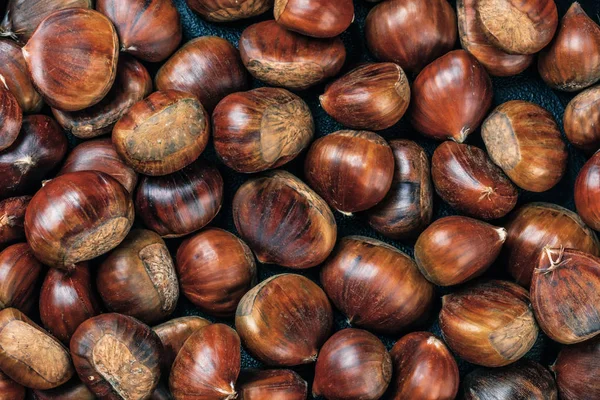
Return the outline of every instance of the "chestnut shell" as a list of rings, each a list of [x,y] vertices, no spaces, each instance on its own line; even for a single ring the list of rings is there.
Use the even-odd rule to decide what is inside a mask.
[[[173,319],[154,327],[153,329],[159,337],[162,343],[163,347],[162,365],[163,373],[170,371],[172,365],[179,351],[191,334],[201,328],[210,324],[211,322],[203,318],[196,316],[186,316]]]
[[[0,400],[24,400],[27,392],[27,389],[10,378],[2,372],[0,370]]]
[[[31,314],[34,306],[39,296],[39,284],[46,268],[35,258],[31,249],[26,243],[19,243],[8,247],[0,253],[0,275],[2,278],[0,281],[0,309],[13,307],[26,314]]]
[[[261,14],[269,10],[273,5],[273,0],[186,0],[189,7],[194,11],[202,16],[205,20],[216,22],[226,22],[253,17]]]
[[[600,398],[600,383],[597,378],[600,373],[600,336],[585,342],[568,346],[564,346],[559,353],[555,362],[551,369],[555,374],[557,386],[562,400],[591,400]]]
[[[583,150],[589,154],[593,153],[600,148],[600,84],[581,92],[570,101],[565,109],[563,120],[565,134],[568,140],[576,147]]]
[[[597,200],[600,192],[600,153],[595,153],[584,165],[577,177],[574,188],[574,197],[576,209],[578,214],[584,222],[594,230],[600,230],[600,204]]]
[[[308,3],[303,0],[275,0],[274,5],[274,15],[276,22],[289,30],[297,32],[304,35],[320,38],[328,38],[338,36],[347,29],[354,20],[354,5],[353,0],[320,0],[312,1]]]
[[[305,400],[307,397],[307,382],[303,379],[294,371],[285,369],[272,369],[270,370],[246,370],[242,371],[236,384],[236,388],[240,400],[259,400],[266,399],[289,400]]]
[[[75,377],[68,382],[54,389],[44,390],[37,390],[33,391],[33,399],[36,400],[97,400],[96,396],[77,378]]]
[[[15,96],[7,89],[0,87],[0,151],[4,150],[14,143],[20,131],[23,117],[21,108]]]
[[[34,87],[31,81],[25,60],[23,56],[21,47],[17,44],[10,40],[0,39],[0,77],[1,87],[9,90],[16,98],[20,106],[24,113],[34,113],[40,111],[43,105],[43,100],[41,96]]]
[[[7,245],[22,239],[25,239],[24,224],[24,219],[27,206],[32,196],[21,196],[19,197],[14,197],[3,200],[0,201],[0,250],[4,248]]]

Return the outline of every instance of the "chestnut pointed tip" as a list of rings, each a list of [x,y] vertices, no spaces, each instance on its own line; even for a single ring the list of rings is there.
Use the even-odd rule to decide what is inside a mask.
[[[450,137],[450,139],[460,144],[462,144],[466,139],[470,133],[471,131],[471,129],[467,127],[464,127],[459,133],[458,135]]]
[[[506,229],[502,227],[495,229],[499,236],[500,241],[503,243],[506,241],[508,233]]]
[[[347,217],[351,217],[349,218],[353,217],[353,213],[351,212],[347,212],[339,210],[336,210],[344,216]]]
[[[587,14],[583,8],[581,6],[579,2],[573,2],[565,15],[565,17],[575,15]]]

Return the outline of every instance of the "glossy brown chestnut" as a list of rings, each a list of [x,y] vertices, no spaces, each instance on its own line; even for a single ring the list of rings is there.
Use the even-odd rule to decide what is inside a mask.
[[[21,385],[17,383],[13,380],[0,371],[0,400],[24,400],[26,395],[26,388]],[[86,398],[82,400],[87,400]]]
[[[457,37],[456,15],[447,0],[391,0],[382,3],[374,7],[367,16],[365,24],[365,33],[368,47],[377,59],[397,63],[406,71],[413,73],[418,73],[427,65],[453,48]],[[407,35],[406,32],[412,32],[416,30],[420,31],[419,35]]]
[[[21,129],[23,114],[20,106],[15,96],[7,89],[0,86],[0,151],[4,150],[11,146],[17,138]]]
[[[535,343],[538,335],[538,329],[530,303],[527,291],[514,283],[506,281],[490,281],[474,285],[460,291],[442,297],[442,309],[439,315],[440,327],[445,341],[455,354],[474,364],[491,367],[499,367],[515,362],[527,353]]]
[[[59,386],[66,382],[73,376],[74,372],[69,352],[61,343],[15,308],[6,308],[0,312],[0,370],[16,382],[31,389],[51,389]]]
[[[163,345],[162,368],[164,373],[170,371],[172,365],[181,348],[192,333],[201,328],[210,324],[210,321],[197,316],[187,316],[173,319],[163,323],[153,328],[156,333],[159,337]]]
[[[81,171],[60,176],[49,181],[31,200],[25,215],[25,231],[28,242],[37,258],[47,265],[68,270],[74,268],[75,264],[92,259],[109,251],[118,245],[126,236],[133,223],[134,210],[130,195],[120,183],[108,175],[98,171]]]
[[[557,384],[561,399],[566,400],[592,400],[600,397],[600,382],[596,378],[600,372],[600,336],[582,343],[563,347],[558,356],[554,364],[551,368],[555,375]]]
[[[395,124],[401,119],[408,107],[410,100],[410,86],[404,71],[397,64],[389,63],[373,63],[360,66],[351,71],[328,86],[324,94],[319,98],[321,106],[330,116],[343,125],[355,129],[382,130],[390,127]]]
[[[570,101],[565,109],[563,120],[564,130],[568,140],[576,147],[583,150],[587,153],[593,153],[600,148],[600,86],[595,86],[584,91],[577,95]]]
[[[301,378],[298,374],[291,370],[281,369],[274,369],[270,370],[243,370],[236,384],[236,388],[239,400],[258,400],[267,399],[290,400],[305,400],[307,397],[307,382]]]
[[[458,367],[454,358],[444,343],[430,332],[413,332],[403,337],[396,342],[390,353],[394,372],[390,386],[390,399],[397,400],[409,399],[432,400],[453,400],[457,395],[459,384],[459,374]]]
[[[331,336],[323,346],[317,359],[312,390],[314,396],[321,395],[329,400],[359,399],[368,400],[375,400],[380,398],[386,390],[392,377],[392,367],[391,358],[382,342],[374,335],[366,331],[358,329],[344,329]]]
[[[175,309],[179,295],[179,287],[174,264],[165,243],[157,233],[147,230],[137,229],[131,231],[122,243],[112,251],[102,263],[97,273],[96,280],[98,291],[105,305],[110,311],[132,316],[148,324],[155,323],[169,316]]]
[[[330,335],[333,324],[333,319],[331,306],[323,290],[308,278],[294,274],[281,274],[269,278],[261,282],[246,294],[239,303],[235,319],[236,329],[248,351],[265,364],[277,366],[292,366],[311,363],[316,360],[319,349]]]
[[[15,96],[21,108],[24,113],[32,113],[37,112],[42,108],[43,104],[42,98],[33,85],[30,79],[26,63],[19,45],[9,40],[0,39],[0,87],[7,89]]]
[[[189,41],[180,49],[160,68],[155,78],[155,85],[157,89],[162,91],[171,90],[179,90],[194,94],[200,101],[205,109],[210,113],[222,98],[232,93],[246,90],[249,86],[248,75],[240,58],[239,51],[227,40],[214,36],[204,36]]]
[[[149,95],[152,89],[152,80],[145,67],[131,56],[127,55],[120,55],[118,65],[116,79],[110,91],[99,103],[83,110],[74,112],[66,112],[56,109],[52,109],[53,114],[63,129],[82,139],[86,139],[106,134],[112,132],[113,126],[129,109],[134,104]]]
[[[51,14],[40,23],[32,36],[22,50],[32,81],[46,102],[54,108],[66,111],[78,111],[96,104],[104,98],[112,86],[116,76],[119,46],[119,41],[114,26],[106,17],[96,11],[82,8],[68,8]]]
[[[242,238],[254,252],[260,263],[275,264],[292,268],[310,268],[322,263],[332,251],[337,237],[337,226],[333,215],[326,202],[304,183],[290,173],[277,170],[247,181],[237,191],[233,200],[233,219],[237,230]]]
[[[205,20],[216,22],[225,22],[248,18],[259,15],[269,10],[273,5],[273,0],[186,0],[189,7],[194,11],[202,16]]]
[[[596,153],[586,162],[580,171],[575,182],[574,193],[575,204],[578,214],[585,223],[595,230],[600,230],[600,205],[597,200],[600,193],[600,153]]]
[[[403,252],[383,242],[371,238],[356,236],[349,236],[340,240],[333,253],[323,265],[320,277],[324,290],[335,306],[347,317],[350,324],[377,332],[388,334],[396,334],[426,317],[433,303],[434,297],[434,287],[420,273],[414,261]]]
[[[367,210],[380,202],[390,190],[394,174],[394,156],[390,147],[382,137],[372,132],[343,130],[325,136],[313,142],[305,160],[305,174],[308,184],[333,208],[343,213],[350,213]]]
[[[33,400],[95,400],[96,398],[92,392],[77,378],[73,378],[68,382],[54,389],[46,390],[33,390]]]
[[[385,236],[396,239],[412,238],[420,234],[431,221],[433,210],[433,190],[430,175],[429,159],[422,147],[410,140],[393,140],[388,143],[393,152],[395,163],[395,169],[391,187],[384,199],[374,207],[366,212],[367,221],[371,227]]]
[[[13,307],[21,311],[26,314],[30,314],[39,294],[39,284],[43,275],[45,268],[34,256],[29,246],[25,243],[19,243],[8,247],[0,253],[0,296],[0,309]]]
[[[346,57],[346,50],[340,38],[336,38],[320,40],[304,36],[286,29],[274,21],[265,21],[252,25],[244,30],[239,41],[239,46],[241,58],[245,66],[254,77],[272,86],[280,86],[294,90],[303,90],[319,83],[337,74],[343,65]]]
[[[438,140],[450,139],[460,143],[464,142],[469,134],[476,130],[487,113],[492,101],[492,83],[486,71],[473,56],[463,50],[455,50],[439,58],[424,68],[414,81],[412,89],[412,106],[410,115],[412,124],[416,130],[428,137]]]
[[[214,145],[218,156],[225,165],[239,172],[247,173],[258,172],[278,167],[292,160],[310,144],[314,134],[314,124],[311,112],[307,104],[299,97],[285,89],[265,87],[249,91],[231,94],[221,101],[215,109],[212,116]]]
[[[525,287],[529,287],[533,271],[537,266],[544,247],[560,247],[576,249],[596,256],[600,255],[600,245],[595,233],[588,227],[584,223],[577,214],[560,206],[548,203],[531,203],[521,207],[514,212],[506,226],[508,236],[504,246],[504,254],[508,270],[517,283]]]
[[[210,124],[208,115],[202,105],[194,95],[184,92],[169,90],[156,92],[145,99],[133,105],[114,126],[112,136],[113,145],[122,159],[136,171],[151,176],[166,175],[182,169],[197,159],[207,145],[210,131]]]
[[[239,336],[233,329],[223,324],[211,324],[194,332],[185,343],[178,354],[173,365],[169,379],[169,386],[173,395],[176,400],[199,399],[221,399],[225,400],[238,398],[235,389],[235,383],[239,375],[241,362],[241,349]]]
[[[147,227],[165,238],[171,238],[183,236],[199,230],[209,223],[217,214],[221,208],[223,195],[223,179],[216,168],[202,161],[198,160],[185,168],[172,174],[156,177],[142,176],[135,197],[135,204],[138,215]]]
[[[301,0],[275,0],[274,5],[274,16],[277,23],[290,30],[309,36],[320,38],[329,38],[337,36],[346,30],[354,20],[354,5],[352,0],[320,0],[308,2]]]
[[[457,210],[473,217],[483,219],[495,219],[503,217],[515,207],[518,197],[518,193],[516,188],[499,167],[495,165],[484,151],[474,146],[447,141],[437,147],[432,158],[432,178],[437,193],[443,200]]]
[[[24,222],[25,212],[31,198],[30,196],[22,196],[10,198],[0,201],[0,250],[14,242],[25,239]]]
[[[131,317],[113,313],[99,315],[89,319],[80,325],[73,336],[70,343],[70,349],[74,365],[80,379],[97,397],[108,400],[129,399],[141,399],[148,398],[157,386],[160,375],[160,363],[162,352],[162,347],[159,337],[151,328]]]

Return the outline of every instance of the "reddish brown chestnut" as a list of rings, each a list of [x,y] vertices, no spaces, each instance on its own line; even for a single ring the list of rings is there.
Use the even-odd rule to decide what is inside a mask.
[[[210,324],[210,321],[200,317],[194,316],[187,316],[173,319],[153,328],[156,333],[159,337],[163,346],[163,351],[162,364],[164,372],[169,371],[177,355],[184,344],[193,332],[201,328]]]
[[[31,198],[30,196],[22,196],[10,198],[0,201],[0,249],[4,248],[7,245],[20,240],[25,239],[24,222],[25,212]]]
[[[574,196],[577,212],[583,221],[592,228],[596,230],[600,230],[600,205],[597,201],[600,189],[600,153],[596,153],[588,160],[579,173],[576,180],[574,190]]]
[[[32,113],[37,112],[42,108],[43,104],[42,98],[33,85],[30,79],[25,60],[22,53],[21,47],[12,41],[0,39],[0,87],[7,89],[15,96],[21,108],[24,113]]]
[[[34,256],[29,246],[24,243],[19,243],[8,247],[0,253],[0,309],[12,307],[16,308],[26,314],[30,314],[38,297],[39,289],[39,283],[43,275],[44,267]]]
[[[354,20],[354,5],[352,0],[321,0],[306,2],[303,0],[275,0],[274,5],[274,15],[275,19],[279,24],[288,29],[309,36],[323,38],[329,38],[337,36],[347,29]]]
[[[259,400],[266,399],[289,400],[305,400],[307,397],[307,382],[302,379],[298,374],[291,370],[279,369],[274,369],[270,370],[246,370],[242,372],[236,384],[238,395],[240,400]]]
[[[26,395],[26,388],[21,385],[17,383],[13,380],[0,371],[0,400],[24,400]],[[86,398],[82,400],[87,400]]]
[[[11,146],[17,138],[21,129],[23,114],[20,106],[14,95],[7,89],[0,87],[0,152]]]
[[[558,356],[554,364],[551,368],[555,375],[561,399],[566,400],[580,400],[584,399],[589,400],[600,398],[600,383],[596,378],[600,372],[600,336],[582,343],[563,347]]]
[[[225,22],[248,18],[262,14],[271,8],[273,4],[273,0],[186,0],[189,7],[208,21],[219,22]]]
[[[77,378],[73,378],[68,382],[54,389],[46,390],[33,390],[33,400],[96,400],[96,398],[92,392]]]
[[[577,95],[570,101],[565,109],[563,120],[564,130],[568,140],[576,147],[583,150],[587,153],[593,153],[600,148],[600,86],[595,86],[584,91]]]

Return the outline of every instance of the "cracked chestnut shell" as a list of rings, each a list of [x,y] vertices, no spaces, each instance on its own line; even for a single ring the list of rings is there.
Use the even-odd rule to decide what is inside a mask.
[[[7,89],[0,87],[0,152],[11,146],[17,138],[21,128],[23,115],[20,105],[14,95]]]
[[[554,373],[561,399],[566,400],[591,400],[600,397],[600,383],[597,378],[600,373],[600,337],[595,338],[581,343],[563,347],[559,353],[557,359],[550,368]]]
[[[260,15],[269,10],[273,5],[273,0],[186,0],[189,7],[208,21],[219,22],[225,22],[234,21]]]
[[[47,390],[33,390],[33,400],[96,400],[96,396],[77,378],[75,377],[68,382],[56,388]]]
[[[577,95],[570,101],[565,109],[563,120],[563,124],[566,137],[574,146],[589,154],[593,153],[600,148],[600,86],[595,86],[584,91]]]
[[[31,81],[25,60],[22,53],[21,47],[17,44],[9,40],[0,39],[0,87],[7,89],[14,95],[24,113],[34,113],[40,111],[43,105],[43,100],[40,94],[36,90]]]
[[[577,177],[574,189],[574,197],[576,209],[578,214],[584,222],[594,230],[600,230],[600,205],[597,200],[600,193],[600,153],[595,153],[584,165]]]
[[[10,378],[2,372],[0,370],[0,400],[24,400],[27,392],[27,389]],[[82,400],[87,400],[86,398]]]
[[[155,332],[159,337],[163,346],[162,367],[163,373],[168,373],[178,353],[190,335],[199,329],[210,324],[211,322],[203,318],[196,316],[186,316],[173,319],[163,323],[153,328]]]
[[[352,0],[319,0],[308,2],[308,3],[303,0],[275,0],[274,5],[274,17],[277,23],[288,29],[302,34],[308,36],[320,38],[331,38],[339,35],[347,29],[354,20],[354,5]]]
[[[305,400],[307,397],[307,382],[303,379],[294,371],[285,369],[272,369],[270,370],[246,370],[242,371],[236,384],[236,388],[240,400],[258,400],[267,399],[290,400]]]
[[[32,196],[21,196],[7,199],[0,201],[0,250],[14,242],[25,239],[24,224],[24,219],[27,206]]]
[[[0,276],[3,278],[0,282],[0,309],[12,307],[18,309],[26,314],[30,314],[39,296],[39,286],[46,268],[35,258],[29,246],[25,243],[19,243],[8,247],[0,253]]]

